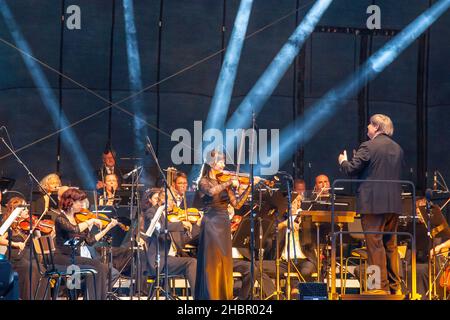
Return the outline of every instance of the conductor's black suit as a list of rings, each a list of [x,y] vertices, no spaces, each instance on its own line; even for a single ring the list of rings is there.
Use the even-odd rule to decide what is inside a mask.
[[[357,209],[361,216],[363,231],[397,231],[398,221],[398,216],[401,212],[401,185],[393,183],[370,182],[369,180],[400,180],[403,162],[403,149],[386,134],[380,134],[372,139],[361,144],[351,161],[344,161],[340,164],[344,172],[350,176],[356,176],[360,179],[366,180],[359,185],[357,193]],[[395,235],[389,235],[365,234],[367,246],[369,265],[379,266],[381,279],[379,289],[394,292],[400,289],[399,264],[399,258],[397,248],[397,240]]]

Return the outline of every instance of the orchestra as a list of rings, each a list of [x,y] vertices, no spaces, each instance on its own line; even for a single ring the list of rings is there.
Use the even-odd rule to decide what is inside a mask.
[[[0,252],[8,259],[19,276],[20,299],[49,299],[41,284],[44,267],[40,262],[39,251],[31,248],[36,259],[30,259],[30,246],[37,246],[40,237],[48,237],[54,244],[53,261],[62,271],[74,264],[82,269],[93,270],[94,274],[83,274],[76,298],[103,300],[110,298],[112,288],[125,274],[133,276],[133,270],[138,255],[141,266],[139,276],[141,295],[154,298],[154,285],[148,285],[164,273],[183,277],[189,284],[189,290],[185,294],[193,299],[212,300],[252,299],[255,295],[260,299],[290,299],[298,297],[298,283],[329,281],[330,262],[327,235],[321,237],[317,232],[329,232],[326,223],[314,221],[314,213],[330,210],[329,204],[333,196],[330,179],[324,172],[316,176],[312,188],[308,189],[304,179],[292,179],[292,190],[286,191],[277,177],[262,178],[237,171],[226,171],[225,154],[216,150],[212,151],[199,176],[197,188],[190,187],[187,174],[174,167],[167,168],[168,188],[159,182],[136,190],[139,230],[134,234],[136,221],[128,215],[129,206],[123,206],[122,175],[116,161],[116,154],[109,146],[103,153],[103,166],[96,172],[97,182],[95,192],[83,191],[77,187],[64,185],[57,173],[51,173],[42,178],[38,194],[29,205],[23,197],[9,197],[2,214],[0,227],[16,210],[21,210],[6,232],[0,235]],[[381,293],[394,295],[412,291],[405,278],[412,277],[410,262],[406,263],[406,270],[402,270],[397,251],[397,238],[365,235],[368,263],[382,266]],[[363,230],[397,230],[402,209],[397,205],[401,199],[398,188],[370,189],[379,194],[399,194],[398,199],[388,208],[367,202],[364,186],[356,195],[357,208],[348,203],[347,211],[357,210],[361,217]],[[383,118],[374,117],[370,124],[371,141],[385,146],[363,144],[350,160],[344,153],[339,156],[339,165],[347,175],[372,174],[363,164],[369,161],[371,148],[396,148],[386,132],[381,132]],[[438,258],[445,262],[450,246],[450,231],[447,224],[442,222],[432,230],[440,239],[427,254],[427,259]],[[255,246],[253,258],[249,244],[248,218],[253,210],[269,223],[263,226],[256,217],[256,227],[260,227],[262,248]],[[427,261],[422,260],[417,263],[418,292],[423,300],[429,294],[429,270]],[[444,296],[450,270],[437,263],[434,267],[434,275],[443,273],[434,290],[436,297]],[[423,199],[417,199],[418,219],[425,225],[424,211],[428,203]],[[344,271],[358,278],[361,266]],[[55,292],[57,298],[73,299],[73,295],[62,292]],[[250,205],[252,196],[260,199],[252,209]],[[258,283],[259,291],[253,288],[252,281]],[[287,279],[288,270],[296,276]],[[399,155],[398,162],[401,162],[401,149],[396,149]],[[352,248],[353,243],[345,243],[346,248]],[[380,174],[386,180],[390,174]],[[55,286],[50,286],[50,291],[56,291]],[[116,239],[120,245],[111,245]],[[252,195],[252,182],[255,190]]]

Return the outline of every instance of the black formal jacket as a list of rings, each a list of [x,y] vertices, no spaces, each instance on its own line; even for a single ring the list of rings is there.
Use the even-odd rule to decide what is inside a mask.
[[[361,144],[354,157],[349,161],[342,162],[341,166],[344,172],[350,176],[356,176],[360,179],[369,180],[400,180],[403,163],[403,151],[401,147],[389,137],[385,134],[381,134],[372,139]],[[359,184],[357,192],[357,209],[360,214],[379,214],[392,213],[401,214],[402,210],[401,197],[401,185],[390,183],[378,183],[366,181]]]
[[[163,213],[160,218],[159,222],[161,225],[161,229],[159,234],[155,231],[151,237],[147,241],[147,254],[149,265],[152,269],[154,267],[156,259],[157,249],[157,241],[159,245],[161,260],[161,271],[164,265],[164,248],[165,236],[163,230],[165,223],[165,217]],[[170,239],[172,239],[179,255],[182,255],[182,248],[184,247],[183,236],[184,232],[185,232],[183,224],[180,222],[168,222],[168,231],[171,237],[169,237],[169,241],[167,244],[169,253],[170,247]],[[153,218],[157,211],[158,207],[155,206],[150,208],[143,213],[144,219],[144,228],[143,232],[146,232]]]

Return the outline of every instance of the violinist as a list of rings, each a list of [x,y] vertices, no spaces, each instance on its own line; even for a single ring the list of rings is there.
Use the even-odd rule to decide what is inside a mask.
[[[184,246],[183,235],[187,230],[191,230],[192,225],[187,221],[168,221],[168,242],[165,242],[165,236],[163,230],[165,223],[165,216],[163,212],[157,226],[158,232],[154,232],[152,236],[147,240],[147,259],[151,274],[156,275],[155,270],[156,265],[157,243],[158,241],[161,256],[160,273],[164,271],[164,248],[168,246],[168,253],[167,262],[169,274],[183,274],[188,280],[191,288],[192,294],[195,292],[197,260],[195,258],[189,257],[182,250]],[[144,212],[144,230],[147,230],[153,218],[158,210],[162,210],[163,202],[165,198],[164,193],[161,189],[151,189],[147,194],[147,199],[151,199],[153,205]],[[168,197],[167,207],[169,212],[173,210],[174,206],[174,202],[172,198]]]
[[[102,238],[117,224],[117,220],[113,219],[107,226],[103,228],[103,223],[100,219],[92,218],[83,222],[79,223],[75,217],[77,213],[81,212],[85,204],[86,194],[78,189],[70,188],[62,194],[60,205],[61,214],[55,220],[56,236],[55,241],[56,251],[54,259],[56,264],[68,266],[72,264],[71,259],[72,249],[63,243],[74,238],[79,238],[82,244],[75,258],[75,264],[81,268],[94,269],[98,272],[95,278],[97,295],[95,299],[101,300],[106,299],[108,269],[106,265],[93,258],[86,245],[91,246]],[[93,285],[93,278],[87,275],[86,284],[92,298],[94,292]],[[93,227],[95,226],[102,230],[94,235]]]
[[[227,182],[220,183],[217,176],[222,175],[225,165],[225,161],[224,154],[214,150],[209,154],[209,158],[202,171],[199,183],[199,193],[207,209],[202,220],[201,227],[198,251],[196,298],[203,300],[231,300],[233,297],[233,265],[232,252],[231,229],[230,221],[227,208],[230,203],[237,210],[244,204],[251,190],[249,185],[242,194],[235,195],[235,188],[239,188],[239,179],[231,175]],[[259,183],[259,179],[255,177],[255,183]]]
[[[163,191],[162,189],[158,188],[151,188],[146,190],[143,197],[142,198],[141,208],[143,213],[149,209],[153,207],[159,207],[159,205],[161,205],[160,197],[159,196]]]
[[[189,232],[184,240],[187,243],[191,245],[197,245],[200,232],[201,214],[194,208],[188,208],[186,200],[186,192],[188,188],[188,179],[186,174],[181,171],[177,171],[171,188],[172,194],[169,193],[170,198],[173,195],[175,199],[174,203],[178,209],[180,207],[181,216],[183,213],[188,216],[186,220],[192,225],[189,228]],[[195,217],[191,214],[191,210],[196,213]]]
[[[19,274],[19,293],[20,299],[25,300],[30,299],[30,265],[29,252],[27,248],[29,241],[25,242],[27,238],[27,233],[20,229],[20,221],[28,221],[29,217],[28,209],[24,208],[16,220],[11,226],[11,238],[8,240],[8,232],[0,237],[0,246],[11,246],[11,252],[7,252],[6,257],[10,256],[10,261],[14,269]],[[2,218],[1,226],[18,206],[27,204],[22,197],[12,197],[8,202],[6,206],[6,211]],[[31,293],[32,299],[34,299],[40,276],[38,267],[35,261],[32,261],[32,280]],[[41,299],[43,295],[42,289],[36,296],[37,299]],[[41,285],[41,289],[45,288]]]
[[[55,173],[50,173],[41,179],[40,183],[42,186],[45,192],[41,192],[39,196],[34,202],[33,206],[32,211],[37,214],[48,214],[51,219],[53,220],[57,217],[52,209],[56,209],[57,205],[53,203],[52,199],[50,199],[51,196],[56,194],[62,183],[60,177]]]

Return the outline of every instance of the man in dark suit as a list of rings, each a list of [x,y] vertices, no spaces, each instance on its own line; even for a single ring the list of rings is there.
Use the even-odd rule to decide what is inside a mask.
[[[105,188],[105,179],[108,174],[115,174],[118,178],[118,182],[120,186],[122,183],[122,178],[123,174],[121,169],[117,165],[116,158],[116,154],[114,150],[113,151],[108,145],[103,152],[102,157],[102,167],[95,172],[97,179],[97,183],[96,188],[101,189]]]
[[[338,161],[343,171],[350,176],[355,176],[365,181],[360,184],[357,191],[357,209],[361,216],[363,231],[396,232],[398,225],[398,216],[401,212],[401,185],[396,183],[388,183],[372,182],[368,180],[400,180],[403,162],[403,149],[391,139],[394,129],[391,119],[383,114],[376,114],[371,117],[368,127],[368,136],[370,140],[362,143],[350,161],[347,158],[346,151],[339,155]],[[399,270],[399,258],[397,248],[397,235],[365,234],[368,254],[368,265],[378,266],[380,271],[380,288],[372,292],[387,294],[392,293],[401,294]]]
[[[168,253],[167,262],[169,275],[183,274],[188,279],[192,294],[195,292],[197,261],[195,258],[189,257],[182,251],[184,244],[184,237],[183,235],[187,229],[191,232],[192,225],[188,222],[182,221],[168,222],[168,241],[166,244],[168,247]],[[158,222],[159,228],[159,232],[155,231],[151,237],[147,241],[147,259],[150,271],[155,275],[156,275],[155,271],[157,251],[157,247],[159,244],[160,256],[160,273],[164,273],[164,251],[165,237],[163,229],[164,229],[165,219],[164,213],[162,213]],[[144,212],[144,230],[146,231],[150,225],[152,220],[160,209],[155,205]],[[169,197],[168,206],[169,212],[173,206],[173,201]]]

